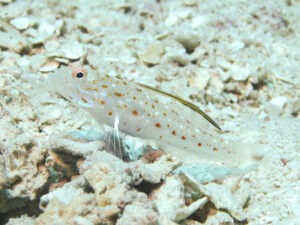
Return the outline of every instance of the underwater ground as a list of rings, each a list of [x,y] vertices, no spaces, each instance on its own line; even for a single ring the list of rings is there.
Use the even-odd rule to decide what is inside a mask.
[[[260,1],[228,0],[224,1],[204,0],[110,0],[76,1],[0,0],[0,224],[19,225],[26,224],[75,224],[79,225],[106,224],[164,224],[194,225],[199,224],[300,224],[300,27],[300,2],[296,0],[274,0]],[[92,138],[98,134],[105,136],[108,130],[94,120],[84,111],[50,89],[47,81],[49,76],[61,66],[80,60],[85,67],[97,71],[99,75],[108,75],[132,82],[144,83],[180,97],[195,104],[217,121],[225,132],[224,137],[227,141],[237,143],[250,142],[253,150],[264,156],[257,158],[257,165],[254,169],[234,175],[221,169],[208,171],[200,166],[196,172],[202,181],[191,179],[194,170],[176,173],[185,158],[177,158],[159,151],[149,151],[142,157],[131,162],[124,162],[106,151],[108,143]],[[152,147],[147,140],[126,136],[124,140],[129,150],[142,152]]]

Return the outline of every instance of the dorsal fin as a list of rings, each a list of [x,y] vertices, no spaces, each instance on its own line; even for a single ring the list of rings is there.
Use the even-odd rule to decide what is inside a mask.
[[[203,111],[198,107],[192,103],[189,102],[179,97],[169,93],[163,91],[154,87],[139,83],[136,83],[139,85],[143,87],[159,93],[167,96],[171,98],[188,107],[202,116],[208,121],[215,127],[220,130],[221,130],[220,126],[210,117]]]

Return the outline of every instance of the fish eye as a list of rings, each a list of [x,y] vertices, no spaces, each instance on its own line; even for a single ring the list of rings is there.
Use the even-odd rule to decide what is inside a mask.
[[[75,76],[78,78],[81,78],[85,75],[81,72],[77,72]]]
[[[78,77],[78,79],[82,79],[87,77],[87,71],[83,68],[77,68],[72,71],[72,76],[77,79]]]

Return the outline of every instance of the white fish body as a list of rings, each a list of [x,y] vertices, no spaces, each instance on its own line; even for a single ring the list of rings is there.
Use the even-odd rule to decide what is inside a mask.
[[[106,76],[93,81],[88,81],[86,70],[79,66],[71,66],[70,68],[66,67],[62,67],[49,76],[50,85],[64,97],[87,110],[100,124],[106,124],[114,127],[117,125],[120,131],[130,135],[153,140],[157,142],[162,148],[162,149],[184,161],[189,162],[196,162],[207,160],[229,166],[236,166],[250,161],[251,159],[247,146],[241,143],[235,143],[231,144],[227,143],[210,123],[203,117],[189,108],[174,100],[161,95],[154,91],[134,83]]]

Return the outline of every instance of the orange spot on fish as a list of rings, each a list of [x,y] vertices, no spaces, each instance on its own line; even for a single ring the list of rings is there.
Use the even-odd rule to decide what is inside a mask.
[[[118,97],[124,96],[123,95],[123,94],[119,92],[114,92],[114,95]]]
[[[102,105],[105,105],[106,103],[104,100],[97,98],[95,99],[93,99]]]
[[[98,91],[98,88],[94,87],[88,87],[86,88],[85,89],[85,90],[90,91]]]
[[[83,97],[81,97],[81,100],[86,103],[88,103],[88,101]]]

